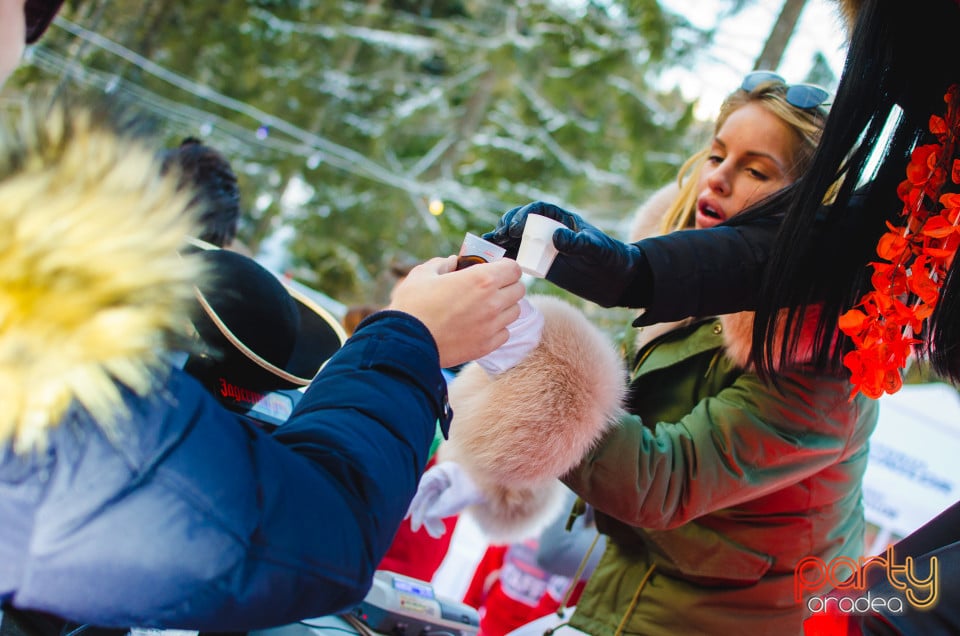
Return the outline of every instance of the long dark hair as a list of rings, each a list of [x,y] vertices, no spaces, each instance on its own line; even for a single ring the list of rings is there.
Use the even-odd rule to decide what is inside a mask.
[[[797,346],[806,310],[818,306],[813,362],[821,369],[839,370],[847,344],[837,336],[837,317],[856,304],[870,283],[867,263],[877,259],[875,249],[886,222],[898,220],[902,204],[897,197],[897,185],[903,180],[911,149],[926,132],[930,115],[944,113],[943,96],[950,84],[960,82],[960,64],[956,63],[956,35],[960,17],[957,0],[926,0],[916,3],[893,0],[864,0],[851,39],[841,82],[810,171],[790,187],[729,221],[736,226],[759,216],[783,213],[783,219],[759,292],[753,343],[753,362],[768,377],[778,357],[791,355]],[[926,338],[936,370],[960,380],[960,356],[952,355],[959,343],[960,281],[956,260]],[[775,344],[780,328],[790,336]],[[781,308],[789,308],[782,325]]]

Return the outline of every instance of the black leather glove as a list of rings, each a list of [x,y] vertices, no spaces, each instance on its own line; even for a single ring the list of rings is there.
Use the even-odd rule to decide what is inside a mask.
[[[498,245],[506,250],[504,256],[516,260],[526,217],[526,212],[518,219],[517,214],[529,206],[520,206],[511,209],[502,215],[497,226],[493,231],[483,234],[482,238]]]
[[[640,306],[631,299],[625,298],[625,292],[633,286],[639,272],[642,280],[649,280],[649,274],[645,260],[636,245],[624,243],[610,237],[575,214],[551,204],[538,201],[509,211],[503,215],[496,229],[482,237],[507,249],[507,256],[515,258],[528,214],[540,214],[561,222],[570,229],[560,228],[554,231],[553,242],[559,253],[547,274],[547,280],[576,295],[606,307],[619,306]]]

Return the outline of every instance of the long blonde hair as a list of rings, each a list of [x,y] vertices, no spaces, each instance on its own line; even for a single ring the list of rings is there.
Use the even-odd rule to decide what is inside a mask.
[[[786,124],[794,135],[793,155],[789,173],[794,179],[808,169],[820,139],[827,112],[822,106],[804,109],[791,105],[786,99],[787,85],[780,82],[763,82],[750,91],[738,88],[723,101],[714,128],[714,135],[718,133],[731,114],[747,104],[757,103]],[[710,153],[709,145],[687,159],[678,172],[677,181],[680,191],[663,216],[660,226],[662,233],[693,227],[695,216],[700,174]]]

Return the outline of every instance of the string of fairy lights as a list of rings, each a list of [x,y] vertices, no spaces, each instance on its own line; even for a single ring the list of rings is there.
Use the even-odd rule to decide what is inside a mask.
[[[89,45],[108,53],[190,96],[192,101],[199,100],[239,115],[250,122],[246,126],[206,110],[164,97],[112,72],[91,68],[42,43],[29,48],[24,61],[51,75],[122,97],[173,126],[185,131],[194,131],[198,136],[215,138],[218,146],[232,157],[253,161],[264,153],[293,155],[302,159],[307,170],[314,170],[322,163],[343,171],[406,192],[431,231],[439,233],[440,227],[435,218],[445,211],[444,201],[497,202],[496,194],[467,186],[449,177],[427,182],[417,178],[431,157],[441,154],[449,140],[442,140],[414,166],[405,170],[397,166],[384,166],[360,153],[245,102],[233,98],[159,64],[61,15],[54,20],[54,25]],[[598,180],[614,182],[618,176],[586,165]],[[563,149],[554,144],[548,149],[564,161]],[[530,198],[543,198],[545,194],[530,190]]]
[[[79,65],[65,55],[43,44],[28,48],[24,62],[54,76],[123,97],[149,113],[184,130],[196,131],[202,137],[216,136],[218,147],[232,157],[254,158],[261,153],[284,153],[302,158],[307,169],[312,170],[325,163],[338,169],[406,192],[423,217],[428,229],[439,233],[440,228],[435,218],[445,211],[444,200],[493,201],[495,196],[451,179],[424,182],[402,171],[384,167],[362,154],[244,102],[232,98],[154,62],[62,16],[57,16],[54,25],[192,96],[248,118],[253,126],[244,126],[205,110],[166,98],[114,73]]]

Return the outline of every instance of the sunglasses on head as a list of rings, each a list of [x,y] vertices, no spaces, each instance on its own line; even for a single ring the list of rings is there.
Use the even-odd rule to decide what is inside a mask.
[[[785,79],[778,74],[768,71],[755,71],[746,75],[740,87],[744,91],[751,92],[760,85],[766,83],[771,83],[786,86],[785,99],[790,105],[803,109],[808,109],[827,104],[831,94],[822,87],[812,84],[787,84]]]

